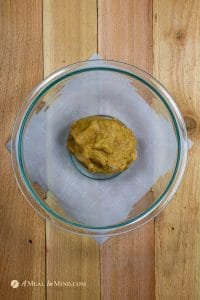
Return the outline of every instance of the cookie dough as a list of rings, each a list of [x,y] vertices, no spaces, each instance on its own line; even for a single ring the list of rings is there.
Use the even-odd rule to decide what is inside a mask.
[[[91,172],[94,173],[113,174],[118,173],[128,168],[133,161],[137,159],[136,139],[132,131],[126,127],[123,123],[116,119],[109,118],[98,116],[92,116],[90,117],[86,117],[73,122],[71,126],[67,141],[67,147],[72,154]]]

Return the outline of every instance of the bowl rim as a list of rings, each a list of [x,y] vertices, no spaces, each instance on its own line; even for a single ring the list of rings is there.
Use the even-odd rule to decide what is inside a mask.
[[[138,223],[143,219],[145,224],[147,219],[151,214],[151,219],[157,215],[159,211],[157,209],[161,203],[165,200],[167,204],[172,198],[181,182],[186,165],[187,157],[187,132],[183,118],[176,104],[171,96],[161,83],[148,73],[133,65],[118,61],[101,59],[91,60],[81,61],[64,67],[59,69],[47,77],[29,94],[21,108],[14,123],[11,141],[11,158],[15,176],[21,190],[23,190],[22,184],[26,188],[23,193],[28,201],[28,196],[26,192],[32,197],[34,201],[55,219],[62,223],[81,229],[96,230],[99,232],[107,230],[114,230]],[[149,89],[153,91],[163,103],[170,114],[177,140],[177,157],[175,167],[172,175],[166,187],[162,193],[154,202],[154,203],[143,212],[134,217],[122,222],[113,225],[103,226],[99,226],[87,225],[71,221],[61,216],[54,211],[38,196],[27,177],[23,160],[23,135],[26,124],[30,114],[35,106],[40,100],[42,96],[58,83],[67,78],[85,72],[89,72],[91,71],[110,71],[123,74],[135,79],[146,85]],[[16,159],[19,173],[18,175],[14,161]],[[92,66],[84,66],[84,64],[95,64]],[[117,66],[111,66],[111,63],[119,65]],[[103,63],[108,64],[109,65],[100,65]],[[127,70],[128,67],[134,70]],[[19,180],[19,175],[22,180]]]

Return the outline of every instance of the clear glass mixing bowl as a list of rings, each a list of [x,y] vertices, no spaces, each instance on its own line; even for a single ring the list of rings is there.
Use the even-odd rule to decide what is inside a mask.
[[[150,75],[134,66],[119,62],[102,60],[90,60],[67,66],[50,75],[43,81],[30,93],[17,116],[12,133],[12,148],[11,153],[13,169],[20,189],[26,198],[39,214],[65,229],[76,233],[93,236],[106,236],[123,233],[142,225],[157,215],[167,204],[171,200],[181,181],[185,169],[187,157],[187,137],[185,125],[180,112],[172,98],[163,86]],[[128,170],[112,178],[104,178],[88,174],[66,150],[66,140],[72,120],[91,115],[103,115],[110,118],[117,118],[134,131],[137,141],[138,159]]]

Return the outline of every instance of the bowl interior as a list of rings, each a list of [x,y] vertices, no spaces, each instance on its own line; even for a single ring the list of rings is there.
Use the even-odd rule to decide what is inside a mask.
[[[81,226],[96,227],[117,226],[127,223],[149,211],[157,203],[162,200],[172,183],[179,159],[179,137],[175,120],[166,100],[160,95],[158,90],[152,87],[147,80],[130,72],[104,65],[93,68],[86,66],[73,70],[58,80],[52,80],[44,90],[31,102],[24,115],[20,126],[18,138],[18,151],[20,172],[25,184],[37,203],[47,208],[55,215],[61,216],[64,220],[72,222]],[[66,140],[71,123],[75,120],[89,115],[102,115],[119,119],[136,134],[138,157],[128,170],[115,177],[103,180],[86,176],[76,168],[66,148]]]

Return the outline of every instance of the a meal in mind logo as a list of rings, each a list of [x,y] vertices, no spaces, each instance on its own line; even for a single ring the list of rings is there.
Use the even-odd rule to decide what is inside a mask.
[[[20,284],[18,280],[11,280],[11,284],[10,282],[12,288],[25,287],[41,287],[45,286],[52,287],[56,286],[59,287],[84,287],[88,284],[84,281],[79,282],[69,281],[49,281],[49,279],[46,283],[42,281],[40,282],[25,280],[22,282]]]

